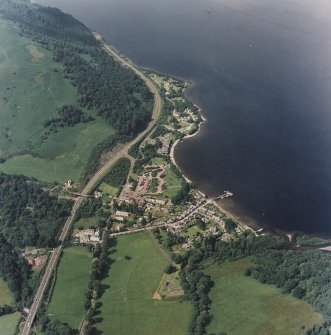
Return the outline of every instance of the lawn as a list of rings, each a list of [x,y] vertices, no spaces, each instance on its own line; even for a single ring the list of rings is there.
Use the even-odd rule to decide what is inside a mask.
[[[275,286],[262,284],[252,278],[244,276],[244,271],[251,263],[246,259],[230,263],[216,264],[208,266],[205,272],[210,275],[215,284],[210,293],[210,296],[213,302],[211,310],[213,317],[212,323],[208,326],[208,331],[212,333],[224,332],[228,335],[253,335],[257,334],[270,335],[295,335],[304,334],[303,325],[306,329],[317,323],[322,323],[323,317],[319,314],[314,312],[313,308],[308,304],[289,295],[284,295]]]
[[[110,286],[100,300],[102,304],[100,317],[104,320],[95,326],[104,333],[102,334],[131,335],[182,335],[186,334],[191,315],[191,306],[188,302],[172,301],[163,301],[153,300],[152,298],[163,276],[165,266],[170,263],[167,255],[162,252],[156,242],[148,233],[144,232],[120,237],[110,257],[114,261],[112,265],[108,276],[102,283]]]
[[[0,317],[0,323],[1,335],[14,335],[16,327],[20,319],[20,315],[22,315],[18,312],[15,313],[3,316]]]
[[[96,228],[100,219],[98,217],[94,216],[95,217],[81,218],[79,221],[75,222],[75,228],[78,228],[89,229],[93,227]]]
[[[13,302],[13,296],[9,289],[7,284],[4,280],[0,278],[0,307],[6,305],[11,305]]]
[[[203,231],[204,230],[201,230],[197,225],[193,225],[189,227],[183,232],[184,237],[185,236],[191,238],[195,237],[198,234],[196,233],[201,233],[202,235]]]
[[[89,274],[91,266],[92,254],[87,251],[84,247],[78,246],[65,249],[58,268],[55,287],[47,311],[49,316],[53,316],[63,322],[67,322],[73,328],[79,328],[80,324],[85,313],[84,307],[85,297],[85,293],[87,289],[89,281]]]
[[[69,80],[64,78],[62,65],[54,62],[51,53],[32,41],[18,34],[18,29],[11,23],[3,19],[0,19],[0,114],[0,157],[7,159],[5,163],[0,165],[0,170],[9,173],[21,173],[51,182],[56,180],[62,182],[68,179],[78,180],[86,164],[93,147],[110,135],[114,133],[114,129],[102,119],[95,116],[94,111],[81,110],[87,114],[94,116],[94,121],[70,127],[58,128],[58,132],[51,132],[46,139],[41,138],[45,134],[44,121],[57,116],[56,109],[66,104],[70,104],[79,108],[76,89],[71,84]]]

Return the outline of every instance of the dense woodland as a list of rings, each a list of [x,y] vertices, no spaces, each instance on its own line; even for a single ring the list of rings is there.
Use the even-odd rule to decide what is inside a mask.
[[[63,225],[71,210],[71,202],[66,200],[59,200],[55,197],[51,196],[44,190],[42,185],[35,180],[27,178],[23,176],[0,174],[0,231],[7,241],[14,246],[21,248],[26,246],[47,247],[55,247],[58,235]]]
[[[56,8],[44,7],[21,0],[2,0],[0,4],[0,14],[20,25],[22,33],[34,39],[44,47],[52,52],[55,60],[63,65],[65,78],[69,78],[77,89],[78,99],[82,107],[93,110],[109,122],[120,134],[133,135],[145,127],[151,116],[153,97],[146,85],[139,77],[130,70],[122,66],[104,51],[88,29],[70,15],[65,14]]]
[[[128,175],[131,164],[129,159],[127,158],[120,158],[111,168],[109,172],[107,174],[102,180],[112,186],[119,188],[122,187],[125,182]]]

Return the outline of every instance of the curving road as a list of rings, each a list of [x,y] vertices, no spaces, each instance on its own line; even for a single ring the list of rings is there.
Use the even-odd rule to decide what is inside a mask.
[[[144,131],[139,134],[136,138],[117,149],[112,152],[111,156],[93,176],[86,185],[81,193],[83,196],[89,194],[94,188],[98,182],[115,162],[122,157],[128,157],[128,151],[130,147],[140,141],[153,130],[160,116],[162,107],[162,99],[155,84],[140,71],[128,60],[121,57],[106,44],[101,39],[99,35],[95,34],[94,35],[101,43],[105,51],[124,66],[130,69],[144,81],[154,96],[154,103],[152,120]],[[32,325],[48,284],[51,278],[52,274],[61,254],[62,248],[61,244],[65,239],[69,231],[77,210],[80,206],[84,198],[82,197],[76,199],[72,208],[70,215],[67,219],[59,238],[60,245],[54,249],[47,265],[45,272],[41,281],[22,331],[21,335],[29,335]]]

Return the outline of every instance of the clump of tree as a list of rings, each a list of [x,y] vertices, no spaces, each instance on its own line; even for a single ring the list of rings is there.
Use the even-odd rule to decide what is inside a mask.
[[[29,302],[30,297],[32,292],[28,282],[29,281],[30,271],[29,267],[25,259],[19,255],[19,253],[15,250],[11,244],[10,245],[1,233],[0,236],[0,277],[5,280],[11,292],[13,293],[16,303],[20,303]],[[11,309],[5,306],[0,311],[0,315],[11,313],[12,311]]]
[[[182,186],[180,190],[178,191],[176,195],[175,195],[171,198],[172,202],[174,205],[178,205],[184,202],[189,201],[191,197],[190,194],[191,187],[189,183],[185,182]]]
[[[173,264],[170,264],[166,266],[164,272],[167,274],[171,274],[177,271],[176,265],[175,267]]]
[[[111,168],[109,172],[107,174],[102,180],[110,185],[118,188],[124,185],[125,182],[129,172],[131,164],[129,159],[127,158],[120,158]]]
[[[71,328],[67,323],[64,323],[59,320],[54,318],[50,318],[46,316],[46,312],[44,312],[44,314],[40,316],[38,321],[41,326],[41,331],[42,329],[43,334],[52,335],[78,335],[79,331],[76,329]]]
[[[46,128],[51,127],[55,129],[58,127],[72,127],[75,125],[79,123],[84,123],[95,120],[92,116],[87,116],[80,110],[71,105],[65,105],[63,106],[57,110],[59,117],[50,119],[44,121],[44,127]]]

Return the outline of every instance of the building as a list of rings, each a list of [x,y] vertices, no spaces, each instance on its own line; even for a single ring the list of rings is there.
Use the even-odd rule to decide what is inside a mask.
[[[129,217],[129,213],[124,211],[118,211],[120,210],[116,211],[115,216],[124,217],[122,218],[127,218]]]

